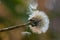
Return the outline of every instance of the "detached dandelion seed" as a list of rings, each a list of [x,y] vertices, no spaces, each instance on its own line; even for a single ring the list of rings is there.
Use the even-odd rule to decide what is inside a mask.
[[[47,15],[46,16],[45,12],[37,10],[35,11],[33,11],[31,15],[30,14],[28,20],[30,21],[30,25],[29,26],[33,33],[38,33],[39,34],[44,33],[48,30],[49,24],[49,19]]]
[[[21,33],[23,36],[27,35],[31,35],[31,33],[29,32],[21,32]]]

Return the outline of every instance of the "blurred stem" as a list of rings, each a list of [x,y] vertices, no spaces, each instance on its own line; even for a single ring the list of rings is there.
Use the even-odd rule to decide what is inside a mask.
[[[7,31],[15,29],[22,27],[24,27],[30,24],[31,23],[28,23],[20,25],[12,26],[5,28],[0,29],[0,33],[1,32]]]

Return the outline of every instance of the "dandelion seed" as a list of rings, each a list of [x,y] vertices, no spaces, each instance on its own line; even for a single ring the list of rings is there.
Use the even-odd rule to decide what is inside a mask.
[[[23,36],[27,35],[31,35],[31,33],[29,32],[21,32],[21,33]]]
[[[38,5],[37,0],[31,0],[31,1],[30,5],[31,9],[37,9]]]
[[[30,2],[29,7],[30,12],[32,12],[32,11],[37,9],[38,5],[37,0],[31,0],[31,4]]]
[[[33,11],[31,15],[30,14],[28,20],[30,21],[30,25],[29,26],[32,31],[32,32],[37,33],[39,34],[44,33],[48,30],[49,24],[49,19],[47,15],[46,16],[45,12],[37,10],[35,11]]]
[[[30,7],[33,9],[37,9],[38,4],[36,3],[34,4],[30,4]]]

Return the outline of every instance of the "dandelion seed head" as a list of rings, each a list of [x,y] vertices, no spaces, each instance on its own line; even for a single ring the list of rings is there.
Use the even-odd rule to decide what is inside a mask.
[[[32,30],[32,32],[34,32],[34,33],[38,33],[38,34],[45,33],[48,30],[48,27],[49,27],[49,19],[48,16],[46,15],[45,12],[37,10],[37,11],[33,11],[31,15],[30,14],[28,20],[34,20],[34,22],[33,21],[30,21],[33,24],[29,25],[30,29]],[[36,23],[37,25],[34,25]],[[36,22],[38,22],[37,24]],[[33,26],[32,26],[33,25]]]

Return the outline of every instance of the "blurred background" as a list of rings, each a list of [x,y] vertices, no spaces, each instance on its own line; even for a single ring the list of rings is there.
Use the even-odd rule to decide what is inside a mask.
[[[29,35],[24,36],[20,33],[23,32],[27,29],[23,27],[16,29],[4,32],[0,32],[0,40],[60,40],[60,28],[59,30],[60,26],[60,3],[59,5],[60,1],[60,0],[37,0],[38,4],[38,10],[46,12],[46,13],[48,16],[50,20],[50,25],[48,31],[44,34],[39,34],[41,35],[35,34],[32,33],[32,34],[28,36]],[[0,29],[3,28],[10,26],[22,24],[26,23],[28,18],[27,12],[30,11],[28,9],[28,5],[30,1],[31,0],[0,0]]]

